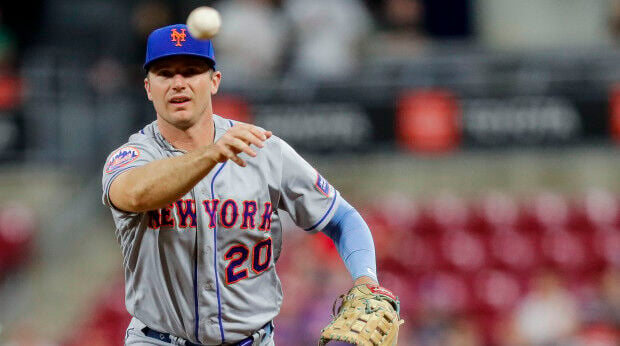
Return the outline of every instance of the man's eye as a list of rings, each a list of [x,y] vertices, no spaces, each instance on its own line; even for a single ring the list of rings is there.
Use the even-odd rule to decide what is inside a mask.
[[[192,76],[200,73],[200,70],[195,68],[191,68],[184,70],[183,73],[184,76]]]
[[[168,78],[173,76],[173,73],[171,71],[167,70],[160,70],[158,73],[159,76],[166,77]]]

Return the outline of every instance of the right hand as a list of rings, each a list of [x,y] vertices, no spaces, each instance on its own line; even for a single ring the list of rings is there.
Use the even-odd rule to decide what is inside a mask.
[[[263,130],[253,125],[247,124],[237,123],[224,134],[223,136],[210,146],[215,161],[221,163],[230,160],[243,167],[246,167],[246,162],[237,155],[241,153],[245,153],[252,157],[256,157],[257,153],[250,147],[252,144],[259,148],[263,148],[266,140],[272,136],[272,132]]]

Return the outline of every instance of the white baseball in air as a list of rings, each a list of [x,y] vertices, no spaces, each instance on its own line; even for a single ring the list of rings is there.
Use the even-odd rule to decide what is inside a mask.
[[[221,25],[221,17],[219,13],[216,9],[206,6],[202,6],[194,9],[189,15],[186,22],[189,32],[194,38],[204,40],[211,39],[219,32]]]

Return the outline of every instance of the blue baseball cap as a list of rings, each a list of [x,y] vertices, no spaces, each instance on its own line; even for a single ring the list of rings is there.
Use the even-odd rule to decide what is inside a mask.
[[[185,24],[176,24],[154,30],[148,37],[145,62],[143,68],[147,71],[153,61],[166,57],[180,55],[186,55],[199,57],[207,59],[215,69],[215,55],[213,45],[211,40],[198,40],[191,36]]]

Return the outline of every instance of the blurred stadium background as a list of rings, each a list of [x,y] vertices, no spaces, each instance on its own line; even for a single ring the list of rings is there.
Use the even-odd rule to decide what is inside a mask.
[[[399,345],[620,345],[620,91],[620,0],[232,0],[212,1],[36,0],[2,2],[0,6],[0,345],[121,345],[129,317],[124,309],[121,258],[109,212],[100,204],[100,174],[106,154],[155,116],[143,93],[141,66],[147,34],[155,27],[183,21],[192,8],[206,4],[220,9],[224,27],[214,43],[224,83],[215,101],[216,113],[262,125],[290,142],[363,213],[375,236],[381,283],[401,296],[404,324]],[[278,345],[314,345],[320,330],[329,320],[333,301],[351,282],[332,245],[324,235],[311,236],[289,224],[278,268],[285,290],[285,302],[275,325]]]

